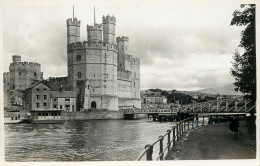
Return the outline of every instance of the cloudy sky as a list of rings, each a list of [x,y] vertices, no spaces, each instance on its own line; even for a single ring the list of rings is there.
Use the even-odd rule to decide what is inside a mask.
[[[41,63],[44,74],[44,78],[51,76],[67,76],[66,45],[66,19],[72,18],[72,6],[74,3],[75,9],[75,16],[81,20],[81,41],[87,40],[86,24],[93,25],[93,6],[96,5],[96,17],[97,23],[101,23],[102,16],[107,14],[114,15],[117,21],[116,26],[116,36],[129,36],[129,48],[130,54],[141,59],[141,83],[142,89],[153,88],[187,90],[193,90],[205,88],[221,86],[233,83],[234,79],[230,74],[231,62],[233,54],[239,43],[242,27],[230,26],[232,15],[235,9],[239,9],[239,3],[228,3],[223,1],[216,3],[212,1],[172,1],[149,1],[139,0],[137,1],[129,1],[120,3],[120,1],[108,1],[90,1],[87,3],[81,3],[81,1],[71,1],[65,4],[45,4],[32,4],[6,5],[3,9],[3,56],[4,60],[3,67],[3,71],[8,71],[8,67],[12,60],[12,55],[22,55],[22,61],[31,61]]]

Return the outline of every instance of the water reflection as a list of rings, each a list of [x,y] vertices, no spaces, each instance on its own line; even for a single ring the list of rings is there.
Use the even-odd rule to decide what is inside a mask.
[[[99,160],[111,161],[112,160],[135,160],[146,144],[154,142],[158,137],[160,135],[164,134],[174,123],[169,122],[165,123],[161,123],[144,120],[89,120],[87,121],[80,121],[66,122],[63,124],[15,124],[5,125],[5,156],[7,161],[76,161]]]

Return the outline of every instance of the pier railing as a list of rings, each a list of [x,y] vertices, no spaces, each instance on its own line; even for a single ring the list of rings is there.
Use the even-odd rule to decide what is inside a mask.
[[[171,127],[173,128],[169,130],[167,130],[166,134],[163,135],[158,137],[158,138],[153,144],[149,144],[145,145],[145,150],[138,156],[136,160],[139,161],[145,156],[147,161],[152,160],[153,160],[153,150],[155,146],[159,146],[159,156],[155,157],[155,160],[164,160],[167,156],[167,155],[173,147],[175,147],[177,141],[183,136],[184,132],[199,126],[199,125],[203,125],[205,124],[204,115],[201,124],[199,124],[199,119],[198,115],[197,117],[193,116],[195,117],[188,118],[181,121],[177,122],[175,126]],[[167,139],[167,143],[164,147],[164,143],[163,140],[165,139]]]

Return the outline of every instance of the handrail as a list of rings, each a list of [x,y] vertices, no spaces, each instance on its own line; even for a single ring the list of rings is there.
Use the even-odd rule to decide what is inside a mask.
[[[122,109],[128,112],[125,113],[130,113],[130,111],[133,113],[157,113],[171,113],[182,112],[186,113],[191,112],[204,112],[202,111],[205,107],[207,108],[208,107],[211,109],[206,109],[210,112],[231,112],[235,107],[235,111],[233,112],[237,112],[242,111],[245,106],[239,107],[238,105],[245,101],[248,101],[246,105],[251,102],[250,101],[250,100],[243,99],[242,97],[236,97],[238,98],[230,99],[223,99],[210,101],[199,103],[189,104],[187,105],[183,105],[179,108],[174,107],[172,108],[151,108],[139,109],[135,108]],[[226,105],[220,105],[224,103],[222,102],[226,102]],[[229,107],[234,104],[231,108]]]
[[[138,161],[146,154],[149,149],[149,147],[147,146],[144,151],[140,154],[136,160]]]
[[[167,156],[172,147],[176,146],[175,145],[175,142],[179,140],[179,138],[183,135],[184,131],[191,129],[190,126],[192,124],[192,129],[194,125],[193,126],[194,122],[198,128],[199,124],[199,119],[197,116],[197,122],[195,115],[194,117],[185,119],[177,123],[175,127],[174,125],[171,130],[167,130],[167,133],[162,136],[159,136],[159,137],[153,144],[149,145],[149,144],[145,146],[145,150],[138,156],[136,160],[138,161],[142,159],[142,158],[146,153],[146,160],[152,160],[153,150],[153,146],[155,146],[159,141],[159,156],[158,156],[154,159],[159,160],[164,160]],[[167,144],[164,148],[163,145],[163,141],[166,137],[167,141]],[[203,119],[203,124],[201,125],[204,125],[204,121]],[[188,121],[192,121],[192,123],[191,123]],[[188,128],[186,127],[187,125],[188,127]],[[172,132],[172,137],[171,135]],[[186,123],[187,122],[189,123]]]

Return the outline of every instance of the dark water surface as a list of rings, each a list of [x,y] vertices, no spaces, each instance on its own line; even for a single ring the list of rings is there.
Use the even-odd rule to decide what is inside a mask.
[[[143,151],[146,144],[151,144],[156,141],[159,135],[164,135],[168,129],[170,129],[174,122],[168,122],[164,123],[154,122],[145,119],[141,120],[98,120],[78,121],[66,122],[63,124],[5,124],[5,160],[8,161],[86,161],[90,160],[111,161],[116,160],[120,161],[125,160],[135,160],[142,151]],[[154,147],[154,155],[158,156],[158,145]],[[167,141],[165,138],[164,142],[165,146]]]

